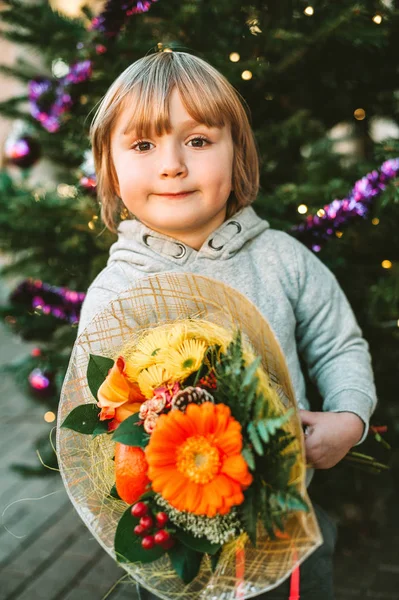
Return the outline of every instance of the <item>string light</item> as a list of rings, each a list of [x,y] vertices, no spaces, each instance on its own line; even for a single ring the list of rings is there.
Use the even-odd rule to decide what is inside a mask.
[[[307,6],[304,10],[304,14],[307,16],[313,16],[314,12],[314,8],[311,6]]]
[[[53,411],[49,411],[45,413],[43,418],[47,423],[51,423],[55,421],[56,417],[56,416]]]
[[[238,62],[240,59],[240,54],[236,52],[232,52],[231,54],[230,52],[229,58],[231,62]]]
[[[308,207],[304,204],[300,204],[297,209],[298,213],[303,214],[307,213],[308,209]]]
[[[381,266],[385,269],[390,269],[392,266],[392,262],[389,260],[383,260],[381,264]]]
[[[69,66],[65,61],[60,58],[59,58],[52,61],[52,72],[54,76],[55,77],[60,78],[66,76],[69,72]]]
[[[364,109],[363,108],[359,108],[354,111],[354,116],[356,120],[364,120],[366,117],[366,113]]]
[[[326,214],[324,209],[319,209],[316,214],[317,214],[317,216],[321,218],[322,217],[326,215],[324,214]]]
[[[382,19],[382,15],[377,13],[372,19],[374,23],[379,25],[380,23],[381,25]]]
[[[251,19],[253,20],[248,20],[247,23],[249,27],[250,32],[254,35],[259,35],[257,34],[262,33],[262,31],[259,27],[259,21],[256,19]]]
[[[343,236],[343,232],[339,231],[336,231],[335,234],[337,238],[341,238]]]
[[[379,218],[373,218],[372,220],[372,224],[374,225],[378,225],[380,222]]]
[[[241,76],[243,80],[248,80],[252,79],[252,72],[248,70],[246,70],[242,72]]]
[[[67,198],[73,198],[77,196],[78,192],[77,188],[75,186],[66,184],[64,183],[60,183],[57,187],[57,192],[60,197]]]

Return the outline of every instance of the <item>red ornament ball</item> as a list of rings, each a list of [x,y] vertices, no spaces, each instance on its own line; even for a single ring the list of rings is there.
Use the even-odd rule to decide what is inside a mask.
[[[5,145],[5,155],[9,163],[10,163],[20,168],[25,169],[32,167],[37,162],[41,155],[41,148],[38,142],[32,137],[27,135],[16,139],[8,139]]]
[[[54,373],[47,370],[43,370],[39,368],[34,368],[31,372],[28,377],[28,381],[30,385],[30,389],[33,395],[40,398],[45,398],[51,395],[54,391]]]
[[[96,178],[94,177],[82,176],[79,182],[82,188],[88,192],[92,192],[95,193],[97,184]]]

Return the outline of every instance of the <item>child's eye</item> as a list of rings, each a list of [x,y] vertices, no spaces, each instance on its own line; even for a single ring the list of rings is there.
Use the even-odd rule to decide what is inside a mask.
[[[188,143],[189,145],[192,141],[193,142],[192,147],[197,148],[202,148],[206,145],[210,143],[210,141],[205,137],[198,136],[196,137],[191,139]]]
[[[143,140],[138,140],[130,147],[134,150],[136,150],[139,152],[146,152],[152,148],[149,147],[154,145],[150,142]]]

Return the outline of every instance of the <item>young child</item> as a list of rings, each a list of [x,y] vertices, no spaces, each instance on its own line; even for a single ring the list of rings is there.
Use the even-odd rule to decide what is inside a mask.
[[[348,303],[334,276],[314,254],[288,234],[271,229],[268,223],[258,217],[250,206],[257,196],[259,179],[258,156],[248,118],[238,94],[223,76],[203,60],[182,52],[161,52],[138,60],[123,72],[111,86],[100,105],[93,121],[91,133],[103,221],[109,229],[119,234],[111,249],[107,265],[90,286],[83,304],[78,333],[116,296],[138,279],[150,273],[187,271],[218,279],[236,288],[254,302],[274,329],[286,357],[306,433],[305,445],[308,463],[316,468],[330,468],[340,461],[350,449],[365,438],[376,400],[368,348]],[[325,513],[315,507],[325,542],[301,567],[301,600],[333,600],[332,557],[335,539],[334,526]],[[310,412],[298,354],[305,359],[311,377],[316,383],[324,400],[322,412]],[[270,600],[289,600],[289,581],[261,597]],[[123,208],[129,217],[117,225],[117,217]],[[155,597],[142,590],[142,598]]]

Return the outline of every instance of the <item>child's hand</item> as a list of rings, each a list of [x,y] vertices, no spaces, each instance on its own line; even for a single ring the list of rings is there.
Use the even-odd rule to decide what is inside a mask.
[[[356,414],[349,412],[313,412],[305,410],[300,410],[301,422],[306,429],[305,440],[306,457],[310,467],[311,466],[318,469],[325,469],[330,468],[337,464],[362,437],[364,430],[364,423]]]

